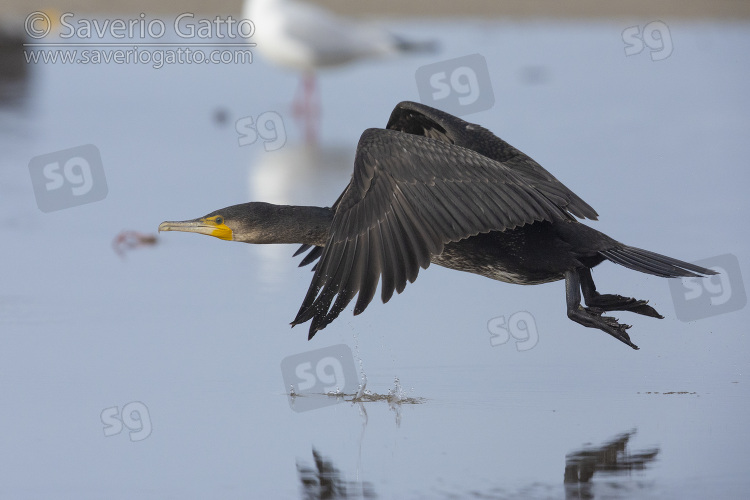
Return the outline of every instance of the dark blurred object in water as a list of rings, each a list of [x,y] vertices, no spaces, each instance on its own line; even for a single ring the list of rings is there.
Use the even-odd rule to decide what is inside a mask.
[[[348,482],[342,479],[340,471],[334,467],[333,463],[321,455],[314,447],[312,451],[315,464],[315,468],[297,462],[297,468],[302,486],[302,498],[306,500],[349,499],[373,499],[377,497],[370,482]]]
[[[17,106],[23,103],[28,85],[28,77],[29,69],[24,58],[24,47],[25,39],[23,35],[12,31],[7,27],[0,25],[0,107],[11,106]]]
[[[525,85],[541,85],[549,83],[551,79],[549,70],[547,67],[538,65],[534,65],[521,68],[520,76],[522,81]]]
[[[654,461],[659,452],[658,448],[632,453],[627,452],[627,443],[637,431],[633,430],[619,435],[598,447],[587,447],[581,450],[566,455],[566,463],[564,477],[564,481],[566,488],[566,499],[594,499],[591,480],[595,473],[600,473],[618,475],[627,474],[634,470],[644,470],[648,464]]]
[[[123,231],[113,240],[112,244],[114,251],[122,258],[124,258],[127,251],[144,246],[154,246],[158,241],[157,236],[152,234],[145,234],[134,231]]]
[[[212,118],[214,123],[218,126],[222,127],[227,125],[229,121],[230,114],[227,108],[218,106],[214,109]]]

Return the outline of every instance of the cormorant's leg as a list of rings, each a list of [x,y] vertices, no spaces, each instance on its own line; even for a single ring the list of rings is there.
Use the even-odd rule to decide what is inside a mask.
[[[617,339],[635,349],[639,349],[636,345],[631,342],[629,336],[626,331],[631,326],[619,323],[615,318],[609,317],[604,317],[592,310],[588,310],[581,306],[581,280],[580,273],[583,268],[579,268],[565,272],[565,279],[567,310],[567,314],[570,319],[584,326],[599,329],[611,335]]]
[[[586,305],[595,313],[601,314],[601,312],[618,310],[623,311],[627,311],[655,318],[663,319],[663,316],[658,313],[654,308],[648,305],[648,301],[629,298],[614,294],[598,294],[589,268],[580,268],[579,273],[581,284],[581,288]]]

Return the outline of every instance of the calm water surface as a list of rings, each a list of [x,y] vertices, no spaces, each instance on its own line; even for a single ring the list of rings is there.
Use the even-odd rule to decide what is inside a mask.
[[[321,75],[322,128],[319,148],[307,148],[290,108],[297,77],[256,59],[251,65],[116,65],[18,64],[18,55],[4,59],[0,97],[0,221],[4,273],[0,285],[0,498],[744,498],[748,490],[748,310],[742,302],[750,250],[747,230],[750,103],[747,96],[750,26],[743,24],[668,23],[673,53],[653,61],[649,51],[626,57],[622,31],[649,20],[628,23],[472,22],[394,24],[396,32],[442,40],[441,54],[376,62]],[[733,279],[699,289],[735,309],[684,301],[664,280],[605,263],[594,274],[600,291],[645,298],[666,317],[661,320],[621,313],[640,352],[566,319],[563,283],[521,288],[432,266],[386,306],[376,302],[355,318],[350,309],[308,343],[305,326],[289,330],[312,274],[291,257],[294,246],[255,247],[181,233],[160,234],[153,245],[131,236],[113,246],[122,230],[153,236],[160,221],[194,218],[225,206],[250,200],[330,206],[349,180],[357,138],[366,127],[382,127],[399,100],[420,100],[414,73],[421,66],[476,53],[487,59],[495,106],[465,118],[488,127],[539,161],[600,212],[595,227],[624,242],[694,262],[729,254],[742,272],[727,268]],[[107,186],[102,200],[44,213],[39,208],[28,166],[35,157],[89,144],[99,152]],[[346,393],[343,397],[289,393],[282,362],[298,354],[295,369]],[[237,125],[265,114],[267,130],[245,146]],[[700,319],[680,321],[680,307],[696,312]],[[365,376],[367,392],[351,401]],[[325,356],[342,346],[351,355]]]

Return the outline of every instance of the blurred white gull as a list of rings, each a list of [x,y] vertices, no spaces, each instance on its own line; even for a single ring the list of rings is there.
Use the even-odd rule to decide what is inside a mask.
[[[435,42],[412,42],[404,40],[377,27],[339,16],[318,6],[293,0],[244,0],[242,17],[253,21],[256,30],[251,40],[257,44],[257,51],[271,62],[303,73],[300,91],[295,99],[293,107],[294,115],[305,119],[306,139],[314,143],[318,113],[315,73],[316,69],[338,66],[364,59],[385,57],[405,52],[417,52],[434,51]]]

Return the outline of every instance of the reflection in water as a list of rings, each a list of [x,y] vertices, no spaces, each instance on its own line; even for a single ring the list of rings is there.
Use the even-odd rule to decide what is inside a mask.
[[[376,498],[373,485],[369,482],[347,481],[343,478],[340,470],[336,468],[330,460],[322,456],[317,450],[313,448],[314,467],[302,463],[298,460],[296,464],[302,487],[302,498],[306,500],[347,499],[369,499]]]
[[[261,201],[277,204],[316,204],[324,206],[330,206],[349,181],[353,168],[356,144],[346,147],[317,147],[288,145],[276,151],[267,152],[262,150],[254,159],[249,174],[249,188],[250,200]],[[328,199],[326,193],[334,193],[332,199]]]
[[[591,481],[595,473],[612,474],[610,475],[627,474],[634,470],[644,470],[649,463],[653,462],[659,452],[658,448],[633,453],[627,452],[627,443],[636,431],[632,430],[617,436],[611,440],[598,447],[587,447],[581,450],[566,455],[566,464],[564,478],[567,499],[595,499]]]
[[[259,201],[283,205],[307,205],[330,206],[347,185],[352,173],[356,146],[352,143],[351,147],[326,147],[296,146],[288,145],[278,150],[269,152],[262,150],[254,157],[248,175],[249,201]],[[259,245],[255,251],[259,253],[263,263],[259,279],[266,284],[276,284],[283,268],[296,266],[300,262],[290,259],[296,247],[273,245]]]
[[[638,492],[643,493],[645,488],[651,488],[649,484],[632,484],[639,491],[634,491],[627,482],[617,481],[616,476],[629,474],[635,470],[643,470],[655,460],[660,450],[657,448],[631,452],[627,450],[629,440],[635,435],[636,429],[619,435],[599,446],[587,446],[580,450],[567,454],[564,477],[565,499],[592,500],[598,496],[602,498],[638,498]],[[302,486],[302,498],[307,500],[324,499],[376,498],[374,486],[371,482],[349,481],[344,480],[341,471],[334,466],[331,460],[324,457],[313,446],[314,468],[297,460],[297,469]],[[500,488],[484,491],[472,490],[465,496],[475,498],[557,498],[558,486],[533,483],[514,494]],[[364,419],[362,433],[360,440],[360,461],[361,459],[361,444],[367,422],[367,415],[363,403],[359,402],[360,410]],[[595,474],[605,475],[615,478],[613,481],[592,483],[592,479]],[[442,496],[449,498],[459,497],[454,493],[444,492]],[[359,477],[360,467],[358,463],[356,476]],[[595,484],[601,490],[594,490]]]
[[[316,469],[297,464],[303,488],[303,498],[308,499],[345,498],[375,498],[374,491],[370,483],[345,483],[340,478],[340,472],[332,466],[331,462],[323,459],[313,447],[313,455],[315,459]],[[366,377],[362,371],[363,382],[359,387],[357,394],[347,395],[340,392],[325,394],[306,394],[302,397],[318,397],[335,398],[343,402],[345,401],[357,406],[362,420],[362,427],[358,443],[358,451],[356,469],[356,477],[360,477],[362,453],[362,446],[369,420],[365,403],[384,401],[388,403],[390,409],[395,412],[396,426],[400,428],[401,418],[401,404],[419,404],[426,401],[422,398],[408,397],[398,378],[395,378],[394,387],[382,395],[365,390]],[[296,397],[292,389],[292,407]]]

